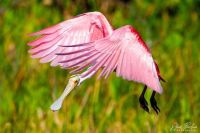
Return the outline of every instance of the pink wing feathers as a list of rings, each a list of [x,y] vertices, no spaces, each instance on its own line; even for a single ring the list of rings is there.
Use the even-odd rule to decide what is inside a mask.
[[[63,56],[59,56],[55,53],[58,53],[76,51],[80,49],[80,47],[69,47],[71,48],[60,47],[60,45],[69,46],[71,46],[77,44],[89,43],[102,38],[111,34],[113,30],[112,29],[112,28],[106,19],[101,13],[97,12],[88,12],[90,13],[85,13],[73,18],[74,19],[67,20],[51,27],[42,30],[34,33],[30,34],[31,36],[40,35],[42,36],[40,38],[29,43],[27,44],[33,47],[29,50],[29,54],[30,53],[32,58],[39,58],[41,63],[44,63],[51,62],[51,66],[55,66],[60,65],[59,62],[66,59],[71,59],[79,56],[77,55]],[[78,60],[74,61],[77,62]]]
[[[122,77],[128,80],[132,80],[143,83],[157,92],[162,93],[162,88],[160,84],[157,70],[150,51],[141,38],[137,32],[130,26],[125,26],[116,30],[110,35],[104,38],[98,40],[92,43],[85,44],[79,45],[75,45],[72,47],[78,47],[81,49],[76,51],[63,53],[62,52],[58,55],[63,56],[76,55],[80,55],[84,50],[86,55],[90,55],[85,58],[84,54],[80,60],[80,57],[78,62],[69,64],[67,64],[71,62],[75,62],[73,61],[78,59],[77,58],[73,58],[61,61],[61,65],[65,63],[64,67],[69,68],[75,68],[71,73],[76,73],[81,71],[87,67],[91,67],[87,71],[82,74],[81,73],[81,77],[85,77],[92,72],[96,72],[101,68],[103,68],[99,77],[105,76],[105,78],[109,76],[109,74],[115,70],[117,75]],[[70,45],[66,47],[71,47]]]

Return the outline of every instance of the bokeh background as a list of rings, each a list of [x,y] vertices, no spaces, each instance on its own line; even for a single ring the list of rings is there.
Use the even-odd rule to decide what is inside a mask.
[[[188,122],[191,122],[197,126],[196,132],[200,131],[200,96],[199,92],[200,88],[200,58],[199,54],[200,50],[200,0],[156,0],[152,2],[145,0],[72,0],[0,0],[0,132],[100,132],[161,132],[170,132],[171,127],[176,124],[183,125]],[[151,108],[150,115],[141,109],[138,100],[140,94],[144,86],[137,83],[127,81],[117,77],[113,74],[106,80],[96,80],[96,76],[86,81],[79,87],[72,91],[69,96],[65,99],[63,108],[57,112],[52,112],[49,108],[52,103],[61,93],[67,84],[69,76],[68,71],[60,69],[59,67],[53,68],[46,64],[39,64],[38,60],[31,59],[27,52],[28,48],[27,43],[35,38],[28,37],[27,34],[52,25],[79,14],[91,11],[100,11],[105,15],[114,28],[118,28],[129,23],[138,30],[147,44],[151,49],[153,57],[155,58],[160,68],[161,73],[167,82],[162,84],[164,89],[164,94],[155,96],[161,111],[158,116]],[[151,93],[149,89],[145,98],[149,100]]]

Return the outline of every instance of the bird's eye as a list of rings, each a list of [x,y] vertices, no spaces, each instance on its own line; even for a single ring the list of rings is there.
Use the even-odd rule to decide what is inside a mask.
[[[73,82],[76,84],[79,82],[76,80]]]

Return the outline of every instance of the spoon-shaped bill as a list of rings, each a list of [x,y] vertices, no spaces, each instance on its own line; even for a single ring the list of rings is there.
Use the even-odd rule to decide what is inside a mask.
[[[51,108],[52,111],[56,111],[60,109],[62,106],[62,104],[65,98],[72,90],[73,89],[76,87],[80,79],[78,75],[74,75],[76,76],[73,76],[70,78],[68,83],[65,89],[59,98],[52,104],[50,108]]]

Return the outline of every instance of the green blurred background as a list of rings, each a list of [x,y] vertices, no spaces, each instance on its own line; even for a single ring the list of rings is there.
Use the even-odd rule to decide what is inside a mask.
[[[184,125],[184,123],[191,122],[197,125],[196,132],[200,131],[200,96],[199,92],[200,86],[200,58],[199,54],[200,50],[200,0],[156,0],[153,2],[142,0],[78,0],[71,1],[67,0],[0,0],[0,103],[0,132],[103,132],[170,132],[170,128],[175,124]],[[57,112],[52,112],[49,108],[52,103],[61,93],[67,84],[69,76],[68,71],[60,69],[59,67],[53,68],[46,64],[39,64],[38,60],[31,59],[27,52],[29,48],[26,44],[35,38],[28,37],[27,34],[52,25],[76,15],[91,11],[100,11],[106,16],[115,29],[129,23],[138,30],[147,44],[151,49],[153,57],[157,61],[162,75],[166,79],[167,83],[162,83],[164,90],[163,95],[156,95],[157,102],[161,110],[159,116],[151,109],[150,115],[141,109],[138,101],[143,85],[133,82],[126,81],[117,77],[113,74],[106,80],[96,80],[96,76],[86,81],[79,87],[72,91],[69,96],[65,99],[63,108]],[[145,98],[149,100],[152,90],[148,90]]]

